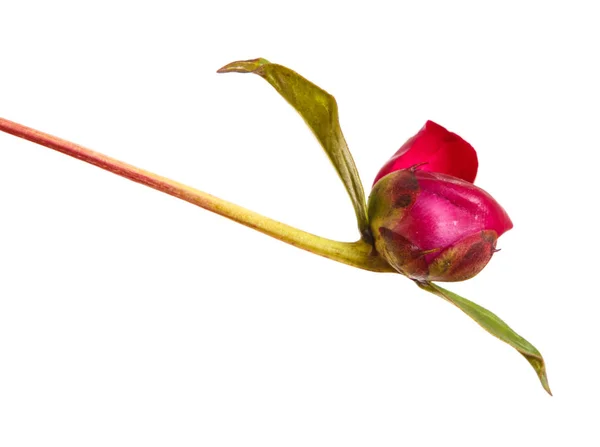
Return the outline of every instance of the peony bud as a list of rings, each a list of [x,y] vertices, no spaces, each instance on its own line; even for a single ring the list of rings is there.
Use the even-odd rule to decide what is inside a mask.
[[[491,196],[472,184],[477,171],[477,156],[473,148],[458,136],[429,120],[414,138],[409,139],[379,173],[367,205],[359,175],[339,125],[337,104],[334,97],[289,68],[259,58],[254,60],[235,61],[219,69],[219,73],[253,73],[265,79],[303,118],[320,143],[344,185],[354,207],[361,239],[355,242],[341,242],[324,238],[281,223],[211,195],[37,130],[0,118],[0,131],[34,142],[186,201],[307,251],[356,267],[377,272],[397,271],[413,279],[420,288],[453,304],[493,335],[518,350],[533,367],[546,391],[550,394],[544,361],[539,351],[490,311],[430,281],[455,281],[467,279],[477,274],[487,263],[494,252],[497,238],[513,226],[506,213]],[[240,106],[249,113],[256,113],[252,103]]]
[[[407,141],[403,145],[382,168],[375,178],[374,185],[381,178],[394,171],[401,169],[406,169],[418,164],[426,163],[420,168],[424,171],[436,172],[450,175],[464,180],[473,183],[475,179],[478,167],[477,153],[471,145],[456,134],[449,131],[433,121],[427,121],[421,130]]]
[[[485,267],[496,250],[496,240],[505,232],[512,228],[512,222],[503,208],[486,192],[464,179],[474,178],[477,170],[477,159],[474,149],[461,138],[438,125],[429,121],[417,135],[409,140],[383,168],[369,198],[368,213],[371,229],[377,250],[393,268],[412,279],[438,281],[461,281],[473,277]],[[409,162],[414,166],[407,169],[395,169]],[[430,172],[432,168],[442,169],[444,173]],[[453,172],[462,175],[463,179],[448,174]]]

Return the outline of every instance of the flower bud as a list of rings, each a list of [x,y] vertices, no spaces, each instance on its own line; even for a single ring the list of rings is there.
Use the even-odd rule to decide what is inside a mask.
[[[449,131],[433,121],[427,121],[421,130],[407,141],[382,168],[376,177],[374,183],[386,175],[396,170],[410,168],[418,164],[426,163],[420,168],[424,171],[436,172],[451,175],[469,182],[474,183],[478,167],[478,161],[476,152],[472,146],[456,134]]]
[[[503,208],[486,192],[469,182],[444,174],[424,171],[415,167],[394,171],[378,181],[369,196],[368,211],[371,229],[377,250],[393,268],[412,279],[438,281],[461,281],[471,278],[481,271],[489,261],[496,250],[496,241],[500,235],[512,228],[512,222]]]

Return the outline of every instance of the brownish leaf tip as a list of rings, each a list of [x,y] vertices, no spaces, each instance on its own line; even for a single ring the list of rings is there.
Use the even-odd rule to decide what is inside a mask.
[[[261,66],[266,64],[270,64],[270,62],[263,58],[256,58],[256,59],[237,61],[232,62],[224,66],[217,70],[217,73],[226,73],[233,72],[244,73],[248,73],[252,72],[256,70]]]

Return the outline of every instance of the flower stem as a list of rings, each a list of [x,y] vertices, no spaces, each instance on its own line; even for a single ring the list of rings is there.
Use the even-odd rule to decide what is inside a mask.
[[[279,222],[209,194],[172,180],[144,170],[73,143],[8,120],[0,118],[0,130],[41,145],[86,162],[136,182],[150,187],[208,210],[294,246],[327,258],[359,268],[377,272],[390,272],[394,271],[382,258],[375,253],[371,245],[362,240],[352,243],[335,241],[312,234]]]

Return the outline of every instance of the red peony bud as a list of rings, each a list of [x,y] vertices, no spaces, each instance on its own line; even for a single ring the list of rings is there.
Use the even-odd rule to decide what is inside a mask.
[[[478,164],[477,155],[473,147],[456,134],[449,131],[443,127],[432,121],[427,121],[421,130],[407,141],[382,168],[376,177],[374,183],[391,172],[401,169],[406,169],[421,163],[426,163],[420,168],[425,171],[436,172],[451,175],[469,182],[473,183],[477,174]]]
[[[377,177],[377,181],[369,198],[368,211],[371,229],[377,250],[393,268],[412,279],[440,281],[459,281],[469,279],[481,271],[493,256],[498,237],[513,227],[512,223],[506,212],[490,195],[467,180],[474,179],[477,168],[477,158],[474,149],[457,135],[432,122],[428,121],[418,134],[409,140],[384,167]],[[413,167],[404,170],[406,163],[411,163]],[[439,169],[443,172],[430,172]]]
[[[494,313],[430,281],[460,281],[476,275],[489,261],[495,250],[497,238],[513,226],[506,213],[490,195],[472,184],[477,172],[477,156],[473,148],[458,136],[429,120],[414,138],[409,139],[379,173],[367,205],[362,184],[338,122],[338,108],[334,97],[289,68],[259,58],[254,60],[235,61],[219,69],[219,73],[253,73],[265,79],[301,115],[320,143],[336,170],[348,193],[354,207],[361,240],[352,243],[335,241],[302,231],[208,194],[109,157],[81,146],[5,119],[0,118],[0,130],[42,145],[196,205],[307,251],[356,267],[377,272],[397,271],[413,279],[421,289],[438,296],[455,305],[490,333],[518,350],[531,364],[545,389],[550,394],[544,361],[539,351],[515,332]],[[241,108],[253,114],[254,110],[251,104]]]

